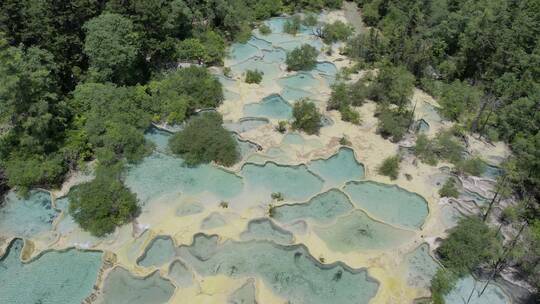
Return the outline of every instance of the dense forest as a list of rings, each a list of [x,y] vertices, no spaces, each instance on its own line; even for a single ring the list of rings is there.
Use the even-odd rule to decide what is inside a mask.
[[[257,21],[281,14],[303,10],[316,11],[326,7],[339,8],[342,1],[331,0],[309,1],[266,0],[262,1],[242,0],[183,1],[179,0],[122,1],[84,0],[68,1],[34,0],[16,1],[6,0],[0,4],[0,138],[0,190],[4,192],[15,186],[21,195],[34,187],[50,188],[60,185],[71,171],[84,169],[90,161],[97,160],[96,179],[70,194],[73,202],[71,212],[82,226],[97,235],[108,233],[137,214],[136,199],[122,183],[123,169],[127,163],[139,161],[152,150],[143,135],[152,123],[183,123],[199,109],[216,107],[224,100],[221,85],[206,69],[204,65],[222,65],[226,46],[232,42],[246,40]],[[237,159],[235,142],[221,136],[228,133],[211,121],[221,122],[221,117],[209,117],[192,123],[193,127],[178,135],[172,142],[173,150],[188,157],[188,163],[193,164],[214,160],[230,166]],[[182,148],[181,139],[196,137],[202,147],[211,142],[228,143],[229,154],[218,153],[218,149],[202,152],[195,147]],[[100,204],[100,193],[125,193],[109,204]],[[195,63],[192,67],[175,70],[178,62]],[[217,128],[196,128],[200,123]],[[112,205],[125,206],[111,213]],[[96,217],[89,222],[87,216]]]
[[[495,194],[482,218],[466,219],[450,233],[449,237],[436,252],[445,268],[434,278],[432,289],[436,303],[442,300],[441,295],[449,291],[455,279],[471,272],[481,273],[490,280],[509,266],[519,269],[524,279],[534,286],[540,288],[540,120],[540,2],[533,0],[516,1],[500,0],[437,0],[433,1],[401,0],[358,0],[367,29],[349,40],[345,53],[357,60],[357,69],[379,69],[377,77],[343,87],[335,87],[329,106],[345,108],[364,98],[375,100],[379,105],[379,126],[381,134],[398,142],[410,126],[410,97],[413,85],[421,88],[436,98],[441,106],[440,113],[445,119],[456,122],[455,128],[430,140],[423,136],[418,137],[414,153],[424,162],[434,164],[443,159],[455,164],[458,171],[477,175],[481,169],[479,158],[463,160],[459,148],[467,144],[464,134],[469,134],[487,141],[506,141],[514,154],[504,163],[504,172],[498,181]],[[517,205],[508,207],[498,217],[493,214],[493,206],[511,195],[518,201]],[[455,195],[454,185],[450,182],[441,189],[442,196]],[[510,233],[503,241],[500,232],[501,228]],[[381,170],[392,167],[388,160]],[[488,227],[484,222],[492,222]]]
[[[96,165],[94,180],[76,187],[70,194],[70,211],[81,227],[101,237],[138,215],[137,198],[123,183],[125,164],[138,162],[153,149],[143,134],[154,123],[186,124],[186,128],[171,139],[171,148],[191,165],[214,161],[223,165],[233,165],[238,159],[234,139],[221,127],[222,117],[216,113],[192,117],[200,109],[217,107],[224,99],[221,85],[205,67],[211,65],[222,65],[227,45],[236,41],[246,41],[257,22],[281,14],[341,7],[341,0],[93,0],[55,1],[51,0],[3,0],[0,5],[0,195],[14,187],[22,194],[35,187],[50,188],[60,186],[71,171],[82,170],[93,161]],[[411,99],[415,87],[422,89],[438,100],[442,117],[455,123],[455,127],[432,138],[419,135],[413,152],[420,161],[432,165],[444,160],[453,163],[458,174],[478,175],[482,169],[482,159],[462,157],[468,134],[488,142],[505,141],[514,153],[503,165],[504,173],[498,179],[495,196],[482,216],[464,219],[436,251],[443,266],[432,282],[433,300],[438,303],[458,278],[473,272],[491,280],[510,266],[518,270],[523,279],[540,290],[540,4],[538,0],[357,0],[366,28],[355,36],[347,25],[337,22],[322,29],[319,36],[327,43],[346,41],[343,52],[355,61],[356,67],[343,71],[343,75],[361,70],[378,71],[353,83],[344,81],[334,84],[327,110],[338,110],[343,120],[360,125],[361,117],[354,109],[368,99],[376,102],[379,134],[395,143],[402,140],[410,130],[414,109]],[[320,126],[320,114],[313,103],[303,101],[295,104],[293,128],[317,135]],[[311,69],[316,63],[316,50],[308,46],[302,46],[287,55],[288,70]],[[399,156],[383,160],[378,173],[395,178],[399,169]],[[518,203],[496,215],[492,207],[512,196]],[[295,33],[306,20],[292,19],[285,26],[285,32]],[[450,180],[440,191],[441,196],[456,196],[455,184]],[[258,83],[262,76],[253,70],[246,78],[245,82]],[[176,69],[179,62],[193,63],[192,67]],[[285,132],[287,122],[279,122],[278,131]]]

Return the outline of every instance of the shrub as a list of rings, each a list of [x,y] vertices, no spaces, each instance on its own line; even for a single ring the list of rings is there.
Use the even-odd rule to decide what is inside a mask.
[[[304,99],[299,101],[295,103],[293,109],[293,113],[294,121],[292,125],[294,129],[301,130],[309,134],[314,134],[318,133],[321,126],[321,120],[322,116],[317,109],[314,103]]]
[[[259,26],[259,32],[263,35],[268,35],[272,33],[271,29],[265,24],[261,24],[263,25]]]
[[[401,111],[397,109],[389,109],[384,107],[378,118],[379,119],[378,128],[378,132],[385,138],[390,138],[391,141],[396,142],[402,139],[407,131],[411,121],[411,113],[408,111]]]
[[[413,93],[415,78],[405,67],[401,66],[396,67],[394,66],[386,65],[381,68],[378,75],[370,89],[370,98],[381,103],[388,103],[397,105],[400,110],[402,110],[409,104],[409,100]]]
[[[77,186],[70,191],[69,196],[70,203],[69,208],[69,212],[73,218],[83,229],[88,231],[93,235],[100,237],[113,232],[116,227],[127,223],[137,216],[139,209],[136,195],[129,190],[122,182],[119,178],[121,170],[121,165],[120,164],[110,167],[98,167],[96,178],[89,182]]]
[[[382,175],[390,177],[393,180],[397,179],[399,172],[399,164],[400,160],[399,156],[395,156],[389,157],[385,159],[379,167],[378,169],[378,173]]]
[[[286,21],[283,26],[283,30],[284,32],[292,35],[296,35],[300,30],[301,26],[301,18],[298,16],[296,15]]]
[[[307,14],[302,21],[302,24],[306,26],[313,26],[317,25],[318,21],[317,15],[312,13],[308,14]]]
[[[461,173],[464,173],[475,176],[479,176],[483,174],[486,168],[486,164],[485,163],[481,158],[477,157],[475,157],[468,159],[459,161],[456,165],[456,169]]]
[[[275,192],[271,194],[271,198],[274,200],[279,201],[283,201],[284,199],[283,194],[280,192]]]
[[[353,31],[352,27],[338,20],[331,24],[325,25],[322,32],[322,38],[325,43],[329,44],[340,41],[345,41],[349,38]]]
[[[457,226],[451,229],[447,239],[446,238],[438,249],[437,247],[437,253],[440,258],[441,263],[447,268],[460,276],[466,275],[476,268],[484,264],[493,262],[500,256],[502,249],[501,241],[496,237],[496,232],[480,219],[476,217],[468,217],[459,221]]]
[[[352,144],[349,139],[345,136],[344,136],[340,138],[339,143],[340,145],[347,146],[351,146]]]
[[[448,294],[454,287],[457,280],[457,276],[451,271],[447,270],[443,268],[439,268],[434,276],[431,281],[431,287],[432,299],[434,304],[444,304],[444,295]]]
[[[246,71],[245,82],[251,84],[255,83],[258,84],[262,81],[263,75],[264,73],[258,70],[248,70]]]
[[[239,154],[237,144],[230,132],[222,127],[222,119],[220,114],[215,112],[206,112],[189,120],[187,124],[183,130],[175,134],[168,142],[172,152],[181,155],[188,165],[196,165],[213,161],[221,165],[230,166],[236,163],[239,158]]]
[[[309,70],[313,69],[316,65],[316,59],[319,52],[312,46],[307,44],[303,44],[302,46],[296,48],[292,51],[288,53],[286,59],[287,69],[291,71],[305,70]]]
[[[360,114],[355,110],[349,106],[343,106],[340,108],[341,118],[342,120],[348,122],[358,125],[361,123],[361,119]]]
[[[445,183],[443,186],[439,191],[439,195],[442,197],[451,197],[456,198],[459,196],[459,192],[455,184],[455,180],[453,178],[449,178]]]
[[[279,121],[277,126],[276,129],[279,133],[285,133],[287,130],[287,123],[288,125],[287,121]]]
[[[440,158],[444,159],[452,163],[456,164],[462,159],[463,147],[460,142],[455,139],[451,131],[445,131],[438,133],[436,138],[437,152]]]
[[[437,165],[438,161],[436,148],[434,142],[428,139],[428,137],[424,134],[420,134],[417,138],[414,150],[415,155],[422,161],[428,164],[433,166]]]

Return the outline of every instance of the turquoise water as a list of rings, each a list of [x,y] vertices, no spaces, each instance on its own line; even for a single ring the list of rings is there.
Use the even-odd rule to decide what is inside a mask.
[[[262,101],[258,103],[254,103],[248,104],[244,106],[244,115],[252,117],[261,117],[272,118],[277,119],[288,120],[292,118],[292,108],[290,104],[283,99],[280,95],[276,94],[272,94],[262,99]]]
[[[345,214],[351,211],[354,208],[352,204],[344,193],[336,189],[331,190],[313,197],[308,203],[294,204],[286,204],[275,207],[273,218],[281,222],[287,223],[302,219],[312,219],[320,223],[325,223],[333,221],[337,217]]]
[[[202,221],[200,229],[212,229],[220,227],[225,226],[227,223],[224,217],[220,214],[216,212],[213,212],[207,217]]]
[[[330,226],[320,227],[315,227],[314,230],[319,237],[324,240],[328,247],[332,250],[345,253],[360,250],[381,250],[396,247],[410,240],[415,234],[410,231],[398,229],[371,219],[363,212],[359,210],[355,210],[349,215],[339,218],[336,223]]]
[[[161,278],[158,271],[154,272],[150,276],[143,278],[134,277],[126,269],[119,267],[115,267],[107,276],[104,283],[103,292],[101,303],[106,304],[158,304],[167,303],[173,294],[175,289],[174,285],[167,280]]]
[[[493,284],[488,285],[486,291],[480,296],[481,291],[485,285],[485,281],[477,281],[470,276],[468,276],[459,280],[453,290],[448,294],[444,298],[446,304],[464,304],[473,290],[473,294],[469,303],[470,304],[506,304],[511,303],[507,296],[504,293],[501,288]],[[475,280],[476,282],[476,288],[475,285]]]
[[[293,103],[301,99],[307,98],[311,98],[315,95],[312,92],[300,89],[290,88],[291,87],[287,87],[283,88],[280,94],[286,100],[292,103]]]
[[[0,303],[20,304],[37,303],[45,304],[70,303],[81,303],[91,292],[101,266],[101,253],[97,252],[70,250],[61,252],[55,251],[45,252],[36,259],[28,263],[21,263],[20,256],[24,241],[17,239],[11,243],[5,256],[0,259]]]
[[[387,223],[407,228],[420,229],[423,224],[428,213],[427,201],[419,195],[415,193],[409,192],[397,186],[387,185],[369,181],[362,182],[350,182],[345,185],[344,191],[350,195],[354,204],[368,212],[372,216]]]
[[[255,46],[249,43],[233,43],[230,48],[229,57],[233,62],[234,63],[238,63],[246,60],[255,56],[260,56],[262,55],[259,49]]]
[[[256,276],[262,279],[266,285],[277,294],[293,303],[325,304],[330,303],[367,303],[375,294],[378,288],[378,283],[368,276],[367,271],[362,269],[354,270],[341,263],[329,265],[322,265],[311,256],[305,247],[300,245],[282,246],[266,241],[258,241],[240,242],[228,241],[222,244],[217,244],[217,237],[207,236],[203,234],[199,234],[194,237],[192,245],[179,247],[179,255],[202,276],[208,276],[225,275],[236,278]]]
[[[296,89],[304,90],[308,92],[310,91],[317,90],[321,83],[309,73],[305,72],[300,72],[290,76],[279,79],[278,82],[281,86]]]
[[[0,235],[7,237],[16,237],[29,238],[41,233],[52,229],[52,224],[59,212],[52,208],[51,198],[49,193],[41,191],[31,191],[27,198],[19,197],[14,191],[10,191],[6,196],[3,204],[0,205]]]
[[[418,288],[429,288],[431,285],[431,279],[433,278],[439,267],[439,265],[429,253],[429,246],[426,242],[418,247],[411,253],[407,254],[406,258],[407,272],[407,281],[409,285]]]
[[[178,207],[176,211],[176,215],[180,217],[197,214],[203,212],[204,210],[204,206],[203,206],[199,203],[185,203]]]
[[[153,267],[151,266],[159,267],[168,262],[172,260],[176,253],[174,243],[170,237],[166,236],[159,236],[154,239],[151,242],[145,250],[144,254],[139,258],[137,264],[144,267]]]
[[[193,285],[193,274],[185,264],[179,260],[175,260],[171,265],[169,269],[168,274],[169,278],[175,282],[178,286],[183,287],[188,287]]]
[[[169,152],[168,142],[171,136],[171,133],[164,131],[154,127],[152,127],[146,132],[145,133],[145,138],[149,141],[155,144],[155,150],[164,153]]]
[[[428,123],[423,119],[421,119],[417,121],[416,131],[419,132],[428,132],[430,128],[429,123]]]
[[[340,148],[338,152],[329,158],[320,160],[311,161],[308,165],[308,169],[319,176],[324,179],[327,184],[333,187],[339,186],[348,181],[359,180],[364,177],[364,169],[363,165],[357,162],[352,149],[348,148]]]
[[[495,166],[487,164],[485,167],[484,173],[481,175],[484,177],[496,180],[495,179],[500,176],[504,173],[504,170],[502,168]]]
[[[253,240],[265,240],[280,244],[288,245],[293,243],[294,238],[292,233],[279,227],[270,220],[265,218],[258,219],[252,220],[248,223],[248,226],[245,231],[241,233],[241,239],[246,241]]]
[[[261,84],[264,85],[273,83],[276,78],[278,77],[281,72],[279,65],[272,63],[268,63],[263,60],[263,58],[258,57],[254,57],[234,65],[230,66],[232,72],[239,76],[244,74],[248,70],[257,70],[263,73],[263,76]]]
[[[127,186],[131,188],[142,202],[146,202],[165,194],[177,193],[194,194],[208,191],[217,195],[218,197],[227,198],[233,197],[241,192],[243,186],[241,178],[233,174],[207,164],[200,165],[195,167],[189,167],[185,166],[183,160],[179,158],[159,153],[155,153],[150,156],[145,158],[141,163],[131,166],[128,170],[125,182]]]
[[[247,117],[249,118],[243,118],[238,121],[239,122],[233,123],[226,123],[225,122],[224,127],[230,131],[241,133],[252,130],[269,123],[269,120],[265,118],[258,118],[250,117],[252,118]]]
[[[251,142],[244,140],[242,140],[238,134],[234,133],[233,134],[233,135],[238,145],[238,149],[241,156],[243,158],[247,157],[252,154],[258,151],[258,146],[255,144]]]
[[[268,50],[264,50],[263,53],[263,61],[267,63],[276,64],[280,64],[285,62],[286,58],[286,53],[284,50],[275,48],[277,49]]]
[[[247,282],[231,294],[228,299],[227,304],[257,304],[256,295],[256,290],[254,280],[250,278]]]
[[[273,192],[280,192],[284,195],[285,199],[300,200],[304,200],[312,196],[321,191],[323,185],[323,181],[312,173],[307,170],[306,166],[302,165],[296,166],[284,166],[278,165],[272,162],[268,162],[264,165],[260,165],[248,163],[242,167],[241,174],[245,179],[247,186],[254,191],[260,191],[269,195]]]

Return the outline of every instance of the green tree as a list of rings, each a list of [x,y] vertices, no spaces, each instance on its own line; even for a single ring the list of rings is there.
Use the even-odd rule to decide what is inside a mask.
[[[133,23],[128,19],[118,14],[104,13],[99,16],[92,19],[85,23],[84,28],[87,33],[84,46],[84,52],[89,57],[90,63],[90,74],[96,81],[111,81],[120,84],[127,84],[135,82],[139,79],[136,68],[140,61],[140,38],[138,34],[134,29]]]
[[[442,105],[441,112],[443,116],[451,120],[458,121],[465,114],[469,115],[475,111],[480,102],[481,92],[480,90],[465,83],[458,80],[456,80],[443,89],[442,95],[438,102]]]
[[[408,105],[413,93],[415,77],[402,66],[395,67],[390,65],[386,65],[381,68],[377,77],[371,86],[370,93],[370,97],[376,101],[384,103],[396,104],[400,110],[404,109]]]
[[[322,34],[322,38],[325,43],[329,44],[334,43],[340,41],[345,41],[352,35],[353,31],[352,27],[338,20],[331,24],[327,24],[323,27]]]
[[[455,184],[455,180],[453,178],[449,178],[444,184],[442,188],[439,191],[439,195],[442,197],[449,197],[456,198],[459,196],[459,192]]]
[[[319,132],[321,126],[321,122],[322,116],[313,102],[303,99],[295,103],[293,107],[293,114],[294,120],[291,126],[295,129],[301,130],[309,134],[315,134]]]
[[[379,120],[378,125],[378,132],[385,138],[390,138],[391,141],[396,142],[400,141],[403,137],[407,131],[411,121],[411,113],[408,111],[400,111],[397,109],[391,109],[384,107],[378,117]]]
[[[215,112],[205,112],[189,120],[184,129],[176,134],[170,139],[169,144],[171,151],[182,156],[182,157],[188,165],[196,165],[209,162],[214,161],[218,164],[226,166],[232,166],[238,161],[240,157],[237,144],[231,133],[222,127],[222,119],[220,114]]]
[[[286,59],[287,69],[291,71],[306,70],[310,70],[315,67],[317,62],[316,59],[318,55],[318,51],[312,46],[307,44],[303,44],[303,45],[299,47],[288,53]]]
[[[131,221],[138,215],[140,209],[137,203],[137,197],[122,182],[119,177],[120,173],[120,164],[109,168],[101,166],[98,169],[95,179],[91,181],[77,186],[72,189],[69,194],[69,213],[78,224],[85,230],[98,237],[114,232],[115,228]]]
[[[447,239],[444,240],[440,247],[436,251],[440,258],[441,263],[447,268],[460,276],[468,274],[472,270],[484,264],[492,263],[500,256],[502,249],[501,241],[496,236],[496,232],[490,228],[480,219],[476,217],[468,217],[461,220],[455,228],[451,229]]]
[[[247,70],[246,72],[245,81],[246,83],[250,83],[250,84],[254,83],[258,84],[262,81],[264,73],[258,70]]]
[[[300,31],[301,27],[301,20],[300,16],[296,15],[291,18],[287,20],[286,21],[283,26],[283,31],[286,33],[293,35],[295,35]]]
[[[400,157],[397,155],[395,156],[387,157],[381,164],[377,169],[379,174],[390,177],[390,179],[394,180],[398,178],[399,170]]]

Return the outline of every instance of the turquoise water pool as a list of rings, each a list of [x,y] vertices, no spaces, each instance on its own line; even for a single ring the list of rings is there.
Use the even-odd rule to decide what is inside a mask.
[[[363,181],[361,182],[350,182],[345,185],[344,190],[351,198],[354,204],[366,211],[375,218],[390,224],[406,228],[417,229],[421,228],[428,214],[428,209],[427,202],[419,195],[415,193],[409,192],[397,186],[387,185],[369,181]]]
[[[11,243],[5,256],[0,259],[0,303],[20,304],[37,303],[45,304],[72,303],[81,303],[93,290],[102,261],[100,252],[81,251],[75,250],[45,252],[35,259],[28,263],[22,263],[20,257],[24,243],[20,238]]]
[[[149,276],[144,278],[134,277],[126,270],[120,267],[116,267],[106,276],[101,298],[97,303],[110,304],[159,304],[166,303],[172,296],[176,287],[168,281],[160,277],[159,272],[156,271]]]
[[[329,158],[319,160],[311,161],[308,165],[309,170],[316,174],[325,180],[326,184],[332,187],[340,186],[348,181],[359,180],[364,178],[364,167],[355,158],[353,149],[348,148],[340,148],[338,152]]]
[[[137,264],[144,267],[150,267],[152,266],[159,267],[166,263],[170,262],[176,254],[174,243],[170,237],[166,236],[158,236],[150,242],[142,256],[138,258]]]
[[[334,220],[339,216],[343,215],[349,212],[354,208],[352,204],[344,193],[336,189],[333,189],[329,191],[316,196],[306,203],[292,204],[285,204],[274,208],[274,213],[273,217],[278,221],[288,223],[303,219],[311,219],[314,221],[321,223],[326,223]]]
[[[52,207],[51,198],[49,193],[42,191],[31,191],[26,198],[18,196],[14,191],[10,191],[6,196],[3,204],[0,205],[0,236],[9,237],[16,237],[29,238],[52,229],[52,225],[59,212]]]
[[[324,240],[328,247],[335,251],[346,253],[359,250],[380,250],[387,249],[399,246],[409,241],[415,234],[410,231],[398,229],[382,223],[375,221],[359,210],[355,210],[348,215],[339,218],[336,223],[329,226],[319,227],[315,227],[314,230],[319,237]]]
[[[330,303],[367,303],[375,294],[378,288],[378,283],[367,275],[365,269],[353,270],[340,263],[329,265],[323,265],[316,261],[303,246],[296,245],[290,246],[282,246],[266,241],[258,241],[240,242],[228,241],[219,245],[217,237],[199,234],[194,237],[193,243],[188,246],[180,246],[179,255],[200,274],[206,276],[226,275],[235,278],[256,276],[262,279],[271,290],[293,303],[325,304]]]
[[[294,238],[292,233],[279,227],[270,220],[266,218],[261,218],[259,219],[251,220],[248,225],[245,231],[240,234],[242,240],[250,241],[248,240],[265,240],[275,242],[273,243],[288,245],[293,243]]]
[[[243,166],[241,170],[241,174],[245,178],[246,186],[255,191],[259,191],[262,193],[266,193],[269,197],[272,192],[281,192],[286,199],[297,200],[304,200],[318,193],[322,189],[323,181],[318,177],[309,171],[305,165],[293,166],[284,166],[276,164],[272,162],[268,162],[262,165],[248,163]]]
[[[129,167],[125,181],[126,185],[132,189],[143,203],[166,194],[177,193],[194,194],[208,191],[222,198],[230,198],[240,193],[243,186],[242,179],[234,174],[215,167],[209,164],[205,164],[194,167],[185,166],[184,161],[179,158],[159,153],[155,153],[147,157],[140,163]]]
[[[259,103],[252,103],[245,105],[243,110],[245,116],[254,117],[262,117],[278,119],[284,120],[288,120],[292,118],[292,108],[290,104],[286,101],[278,94],[273,94],[263,98]]]

